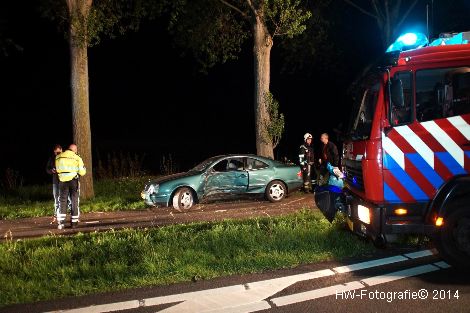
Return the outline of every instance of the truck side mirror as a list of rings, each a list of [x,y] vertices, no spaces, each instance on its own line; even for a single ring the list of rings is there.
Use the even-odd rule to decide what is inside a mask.
[[[392,127],[388,119],[383,119],[385,120],[382,120],[381,124],[383,132],[384,132],[385,136],[389,135],[388,134],[392,129]]]
[[[399,79],[392,79],[390,82],[390,89],[391,103],[393,107],[399,108],[403,108],[404,106],[404,97],[402,81]]]

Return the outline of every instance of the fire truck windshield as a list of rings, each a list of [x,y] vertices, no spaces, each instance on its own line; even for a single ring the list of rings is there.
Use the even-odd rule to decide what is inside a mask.
[[[372,122],[377,102],[380,84],[377,82],[365,89],[362,95],[361,102],[355,107],[357,108],[353,113],[354,119],[352,120],[351,127],[350,135],[353,140],[365,140],[369,138],[372,126]]]

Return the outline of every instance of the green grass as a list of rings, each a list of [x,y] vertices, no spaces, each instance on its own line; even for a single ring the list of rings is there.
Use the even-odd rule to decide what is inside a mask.
[[[168,226],[143,230],[128,230],[76,235],[72,237],[57,237],[53,236],[28,240],[12,240],[0,244],[0,306],[60,298],[121,289],[205,279],[236,274],[260,272],[267,270],[293,267],[302,264],[334,259],[338,260],[371,252],[373,247],[342,229],[337,222],[331,225],[317,212],[304,210],[298,213],[281,217],[248,219],[241,221],[229,220],[218,222]]]
[[[95,198],[87,201],[81,201],[80,206],[81,212],[112,211],[144,209],[146,206],[140,196],[142,190],[149,177],[141,178],[127,178],[100,180],[95,182]],[[52,185],[41,185],[21,187],[15,191],[5,195],[0,195],[0,219],[9,219],[29,217],[48,216],[52,216],[53,210],[52,189]]]

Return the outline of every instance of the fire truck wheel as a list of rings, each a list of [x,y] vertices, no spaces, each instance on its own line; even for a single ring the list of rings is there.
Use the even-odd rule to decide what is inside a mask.
[[[463,268],[470,271],[470,209],[462,207],[452,212],[444,221],[444,227],[435,235],[435,241],[437,248],[444,260],[457,267]]]
[[[387,246],[387,242],[386,237],[382,234],[381,234],[376,237],[372,239],[373,244],[376,248],[381,249],[385,249]]]

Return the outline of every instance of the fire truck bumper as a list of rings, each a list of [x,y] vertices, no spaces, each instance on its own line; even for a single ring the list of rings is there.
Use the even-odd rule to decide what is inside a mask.
[[[423,223],[424,217],[422,216],[415,216],[407,218],[403,218],[398,221],[387,216],[385,207],[377,206],[366,202],[361,199],[346,196],[345,199],[350,200],[346,205],[348,209],[347,212],[346,221],[349,229],[354,232],[360,235],[370,237],[374,239],[383,235],[396,234],[418,234],[431,235],[437,231],[436,225]]]

